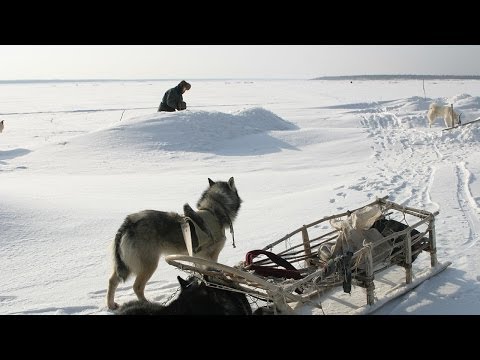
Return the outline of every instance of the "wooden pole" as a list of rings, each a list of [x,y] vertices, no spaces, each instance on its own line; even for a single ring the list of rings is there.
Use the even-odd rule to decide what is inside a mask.
[[[405,251],[405,259],[406,279],[406,283],[409,284],[412,282],[412,260],[411,241],[411,237],[410,232],[408,232],[405,237],[404,245]]]
[[[374,289],[375,287],[373,279],[374,279],[373,268],[373,258],[372,253],[373,247],[367,244],[368,248],[366,252],[366,278],[367,278],[366,282],[367,300],[367,304],[369,305],[373,305],[374,303]]]
[[[429,235],[430,249],[431,263],[431,267],[435,267],[436,266],[438,262],[437,257],[436,240],[435,229],[435,221],[433,218],[430,225]]]
[[[308,258],[310,258],[312,253],[311,251],[309,238],[307,228],[305,225],[302,228],[302,235],[305,254],[307,257],[306,261],[305,262],[307,267],[311,265],[311,264]]]

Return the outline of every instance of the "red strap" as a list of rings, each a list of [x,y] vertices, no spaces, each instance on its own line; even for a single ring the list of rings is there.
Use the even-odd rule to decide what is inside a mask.
[[[300,271],[296,269],[293,265],[286,260],[275,254],[271,252],[264,250],[251,250],[246,255],[246,264],[250,270],[251,268],[257,273],[264,276],[270,276],[287,278],[300,279],[302,278]],[[253,259],[259,255],[262,254],[266,256],[276,264],[285,268],[286,269],[273,268],[273,267],[258,265],[253,264]]]

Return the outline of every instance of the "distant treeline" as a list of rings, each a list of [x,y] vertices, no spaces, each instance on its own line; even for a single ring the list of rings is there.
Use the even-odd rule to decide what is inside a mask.
[[[350,76],[327,76],[317,77],[310,80],[480,80],[480,75],[352,75]]]
[[[158,81],[162,81],[165,79],[28,79],[26,80],[0,80],[0,84],[19,84],[42,83],[80,83],[101,82],[137,82]]]
[[[13,80],[0,80],[0,84],[25,84],[48,83],[91,83],[124,82],[146,82],[169,81],[178,83],[182,79],[178,78],[179,79],[35,79]],[[260,78],[256,79],[254,78],[250,79],[236,78],[194,78],[193,81],[234,81],[269,80]],[[277,79],[271,79],[270,80],[277,80]],[[284,79],[278,79],[279,81]]]

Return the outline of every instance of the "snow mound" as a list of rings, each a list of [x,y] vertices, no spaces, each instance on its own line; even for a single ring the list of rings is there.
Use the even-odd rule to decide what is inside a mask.
[[[457,105],[457,106],[461,104],[463,105],[468,104],[473,102],[477,104],[476,106],[478,106],[478,102],[479,98],[478,97],[474,97],[468,94],[464,93],[453,96],[447,101],[451,104]]]
[[[457,143],[461,146],[463,144],[467,143],[471,143],[475,144],[480,142],[480,122],[472,124],[458,127],[458,128],[443,132],[442,137],[443,141],[450,143]]]
[[[480,97],[474,96],[466,93],[462,93],[453,96],[449,98],[439,98],[433,99],[430,101],[442,105],[449,106],[453,103],[454,108],[465,109],[470,109],[475,110],[480,107]]]
[[[377,104],[377,108],[365,109],[356,113],[362,114],[360,122],[363,126],[372,129],[386,129],[401,128],[405,129],[422,128],[428,127],[427,114],[429,106],[433,102],[444,105],[448,105],[446,98],[426,99],[417,96],[385,102]],[[454,108],[461,116],[462,123],[467,123],[480,117],[480,98],[472,96],[468,94],[463,93],[453,96],[450,100],[455,101]],[[460,137],[459,140],[473,142],[477,138],[475,132],[474,128],[464,132],[460,135],[456,132],[455,138]],[[439,117],[432,127],[444,128],[444,121]],[[450,138],[449,134],[446,138]]]
[[[295,130],[297,126],[262,108],[251,108],[231,114],[227,113],[203,111],[188,111],[172,113],[160,113],[129,119],[129,121],[119,126],[108,129],[101,136],[114,133],[123,146],[131,146],[143,148],[152,148],[156,150],[202,152],[212,152],[225,142],[238,138],[270,131]]]
[[[421,97],[416,96],[405,99],[397,100],[389,102],[385,107],[388,112],[393,110],[406,113],[410,112],[423,111],[427,111],[431,102],[430,100],[426,100]]]
[[[100,172],[124,171],[125,164],[132,161],[146,171],[151,170],[162,161],[177,159],[177,153],[188,152],[195,158],[197,153],[230,156],[249,156],[273,153],[285,149],[296,150],[295,147],[270,132],[290,130],[298,130],[297,126],[285,120],[268,110],[256,107],[230,113],[185,110],[181,112],[168,113],[162,112],[125,119],[96,130],[92,130],[82,135],[65,138],[64,141],[48,144],[32,151],[28,149],[17,149],[11,152],[0,151],[0,165],[7,166],[9,170],[32,168],[36,170],[49,172],[60,171],[71,173],[85,172],[85,169],[95,169]],[[56,159],[55,163],[50,162],[52,158]],[[80,159],[77,154],[82,154]],[[72,158],[77,158],[73,163]]]

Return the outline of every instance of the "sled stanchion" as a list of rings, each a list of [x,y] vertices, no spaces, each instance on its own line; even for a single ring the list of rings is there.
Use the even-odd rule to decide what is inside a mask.
[[[435,220],[433,217],[430,224],[429,236],[430,246],[431,266],[431,267],[435,267],[438,263],[437,256],[436,242],[435,227]]]
[[[375,289],[374,280],[374,272],[372,250],[373,252],[373,246],[371,245],[366,245],[366,283],[365,281],[367,296],[367,304],[369,305],[373,305],[374,303],[374,287]]]
[[[406,280],[406,284],[410,284],[412,281],[412,263],[411,236],[410,232],[407,232],[404,243],[405,253],[405,260]]]
[[[312,254],[310,246],[310,242],[308,234],[307,227],[304,225],[303,224],[302,231],[302,237],[304,246],[305,254],[307,258],[305,259],[305,263],[307,267],[311,265],[311,263],[310,259]]]

